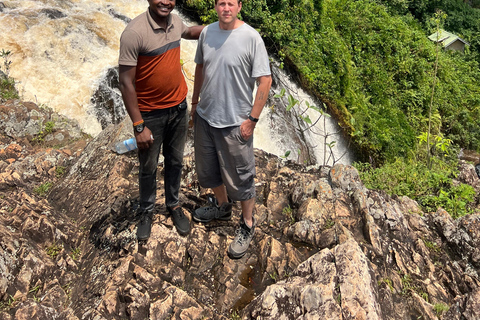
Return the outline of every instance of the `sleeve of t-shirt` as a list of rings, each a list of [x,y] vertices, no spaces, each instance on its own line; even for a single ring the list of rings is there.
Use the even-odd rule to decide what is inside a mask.
[[[131,30],[127,29],[122,33],[120,40],[120,48],[119,61],[119,65],[132,66],[136,66],[137,64],[139,52],[141,44],[141,39],[139,35],[135,32]]]
[[[185,33],[188,29],[189,28],[183,21],[180,17],[176,16],[177,18],[178,23],[181,25],[181,29],[182,39]]]
[[[205,27],[202,31],[200,35],[198,40],[196,52],[194,62],[197,64],[202,64],[204,63],[203,58],[203,44],[205,39],[207,27]]]
[[[255,38],[255,51],[253,59],[252,70],[252,77],[255,78],[262,76],[270,75],[271,74],[269,62],[269,57],[266,49],[263,40],[259,34]]]

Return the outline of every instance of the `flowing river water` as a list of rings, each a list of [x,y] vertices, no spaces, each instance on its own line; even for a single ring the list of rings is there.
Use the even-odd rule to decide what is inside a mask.
[[[108,72],[118,65],[119,38],[128,21],[146,10],[148,5],[146,0],[12,0],[0,2],[0,50],[11,51],[9,75],[16,80],[22,99],[34,102],[41,106],[47,106],[59,113],[76,120],[86,133],[96,136],[102,129],[98,108],[92,97],[105,80]],[[330,118],[321,118],[317,121],[319,113],[311,109],[303,113],[307,105],[321,105],[295,85],[286,74],[271,64],[276,76],[276,84],[272,89],[272,95],[281,93],[282,88],[287,90],[282,99],[273,97],[264,110],[260,121],[255,131],[254,146],[267,152],[299,162],[305,161],[306,153],[317,164],[331,164],[335,161],[347,164],[352,163],[352,156],[334,120]],[[193,88],[193,77],[195,65],[193,59],[196,48],[196,41],[181,40],[183,68],[191,94]],[[299,114],[305,118],[308,113],[313,123],[317,122],[313,128],[300,130],[295,124]],[[299,102],[294,108],[296,114],[279,112],[282,106],[286,106],[290,95]],[[115,108],[124,108],[117,88],[112,88],[112,95],[116,96]],[[1,71],[5,71],[4,61],[0,60]]]

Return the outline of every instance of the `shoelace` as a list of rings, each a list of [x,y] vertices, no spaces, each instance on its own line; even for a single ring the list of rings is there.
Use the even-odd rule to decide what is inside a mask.
[[[150,218],[146,215],[145,215],[143,216],[142,217],[140,223],[141,225],[142,223],[142,225],[147,223],[147,217],[148,219]]]
[[[242,226],[240,228],[236,230],[236,235],[239,235],[237,239],[237,243],[241,245],[245,242],[248,237],[250,233],[247,229]]]
[[[179,211],[178,209],[173,211],[172,215],[176,215],[178,219],[182,220],[186,218],[186,216],[183,211],[183,210],[180,209]]]

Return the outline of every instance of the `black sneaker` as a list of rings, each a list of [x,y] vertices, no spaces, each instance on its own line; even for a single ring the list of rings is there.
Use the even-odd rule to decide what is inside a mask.
[[[137,239],[141,241],[143,240],[147,240],[150,236],[151,232],[152,221],[153,215],[153,211],[144,211],[140,213],[141,215],[140,221],[137,225]]]
[[[227,252],[230,258],[234,259],[238,259],[244,256],[248,249],[250,243],[253,238],[255,231],[256,220],[257,219],[253,218],[253,224],[251,228],[247,226],[245,222],[242,217],[242,221],[235,233],[236,234],[234,239],[230,245]]]
[[[189,234],[190,230],[190,222],[188,218],[184,213],[182,207],[178,206],[175,210],[169,207],[167,207],[167,209],[172,216],[172,219],[177,230],[179,234],[184,235],[185,235]]]
[[[225,202],[220,206],[218,206],[217,200],[209,197],[208,202],[209,200],[210,206],[202,207],[196,209],[192,215],[193,220],[198,222],[207,223],[213,220],[222,220],[226,221],[231,219],[233,203],[229,198],[229,202]]]

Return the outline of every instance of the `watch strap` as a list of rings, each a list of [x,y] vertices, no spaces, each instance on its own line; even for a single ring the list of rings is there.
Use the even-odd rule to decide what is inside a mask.
[[[258,122],[260,120],[257,118],[252,117],[249,113],[248,118],[248,119],[254,122]]]

